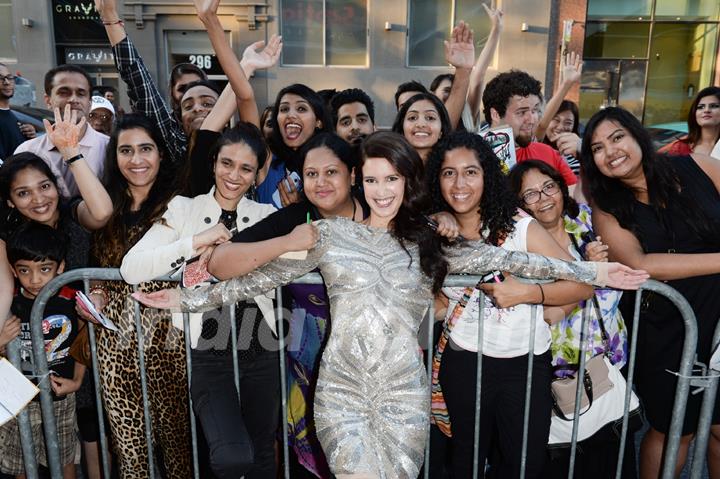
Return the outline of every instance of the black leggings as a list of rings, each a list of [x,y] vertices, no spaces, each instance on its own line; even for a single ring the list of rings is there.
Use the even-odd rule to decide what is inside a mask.
[[[494,358],[483,355],[479,452],[479,469],[481,475],[491,447],[498,452],[491,455],[489,477],[506,478],[519,478],[521,456],[528,355],[511,358]],[[450,445],[449,469],[453,478],[463,479],[472,477],[474,443],[474,435],[477,353],[463,350],[450,341],[443,354],[439,377],[451,422],[452,434]],[[547,352],[534,357],[527,449],[526,478],[535,478],[541,475],[547,458],[546,447],[549,435],[552,403],[550,390],[551,376],[551,354]],[[435,461],[442,460],[435,456]]]

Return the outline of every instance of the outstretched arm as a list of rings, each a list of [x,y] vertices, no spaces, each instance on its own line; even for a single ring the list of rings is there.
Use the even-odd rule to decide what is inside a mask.
[[[467,96],[471,69],[475,58],[473,38],[473,33],[468,25],[462,21],[453,29],[451,39],[445,42],[445,54],[447,62],[455,67],[455,75],[450,94],[445,104],[449,117],[452,130],[456,128],[460,120]]]
[[[466,242],[459,246],[448,248],[447,255],[450,273],[481,274],[497,270],[509,272],[516,275],[533,279],[561,279],[621,289],[636,289],[649,277],[645,271],[634,270],[618,263],[569,262],[529,253],[510,251],[478,241]]]
[[[493,8],[483,4],[483,7],[490,18],[492,25],[490,33],[486,42],[474,66],[470,75],[470,81],[467,96],[467,100],[474,122],[479,117],[482,95],[485,84],[485,76],[490,63],[498,47],[500,35],[503,29],[503,24],[502,20],[503,14],[502,10]]]
[[[328,247],[329,241],[328,224],[320,221],[317,225],[319,236],[317,244],[310,250],[304,259],[295,259],[277,258],[258,269],[245,276],[238,277],[209,286],[197,289],[169,290],[164,290],[154,293],[134,293],[133,297],[147,306],[162,309],[172,309],[193,312],[202,312],[214,309],[226,304],[231,304],[241,300],[257,296],[300,277],[316,268],[319,264]]]

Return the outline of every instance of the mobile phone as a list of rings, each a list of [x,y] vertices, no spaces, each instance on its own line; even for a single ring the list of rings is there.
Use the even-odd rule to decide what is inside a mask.
[[[437,232],[438,226],[437,222],[436,222],[429,216],[426,215],[424,216],[427,226],[430,227],[433,231]],[[462,235],[458,235],[455,239],[456,242],[461,242],[465,241],[465,239]]]
[[[503,282],[505,279],[503,274],[499,271],[493,271],[483,276],[480,281],[482,284],[499,283]]]

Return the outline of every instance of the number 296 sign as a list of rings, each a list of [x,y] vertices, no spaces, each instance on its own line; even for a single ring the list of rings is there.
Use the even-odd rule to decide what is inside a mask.
[[[212,59],[211,55],[189,55],[189,62],[204,70],[209,70],[212,66]]]
[[[172,64],[175,65],[181,63],[191,63],[204,71],[210,75],[222,75],[224,74],[215,55],[207,54],[172,54]]]

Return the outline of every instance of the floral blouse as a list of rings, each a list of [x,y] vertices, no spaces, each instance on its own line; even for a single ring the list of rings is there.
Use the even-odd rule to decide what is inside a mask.
[[[602,313],[605,328],[609,337],[608,346],[610,361],[619,367],[625,366],[627,355],[627,329],[623,318],[619,310],[619,304],[622,292],[614,290],[602,289],[596,289],[595,293]],[[579,364],[579,350],[582,319],[582,313],[587,301],[582,301],[565,319],[551,326],[551,348],[553,365],[574,364]],[[569,248],[570,254],[578,260],[585,259],[580,255],[585,253],[585,242],[582,238],[583,234],[592,230],[591,215],[591,208],[585,204],[580,204],[580,212],[576,219],[565,216],[565,229],[567,233],[573,236],[581,251],[577,252],[572,244]],[[591,311],[590,318],[588,348],[586,355],[586,359],[606,352],[595,308],[590,304]],[[555,375],[562,376],[569,375],[570,371],[558,370]]]

